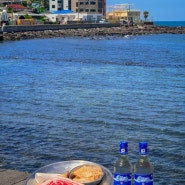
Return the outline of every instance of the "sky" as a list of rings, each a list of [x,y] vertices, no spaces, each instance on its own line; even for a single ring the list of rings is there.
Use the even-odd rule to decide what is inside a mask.
[[[185,0],[106,0],[107,6],[111,5],[120,4],[133,4],[135,5],[135,9],[139,9],[141,12],[141,18],[144,19],[143,17],[143,13],[144,11],[148,11],[149,13],[148,19],[150,19],[154,21],[185,21]]]

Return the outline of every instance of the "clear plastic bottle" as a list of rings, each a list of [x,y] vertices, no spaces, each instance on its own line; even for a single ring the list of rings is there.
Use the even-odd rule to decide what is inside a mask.
[[[113,172],[113,185],[131,185],[132,183],[132,166],[128,158],[128,142],[120,142],[120,148],[119,152],[120,154],[117,160],[114,165]]]
[[[153,185],[153,167],[148,158],[148,149],[147,142],[140,142],[139,145],[139,158],[135,165],[134,166],[134,185]]]

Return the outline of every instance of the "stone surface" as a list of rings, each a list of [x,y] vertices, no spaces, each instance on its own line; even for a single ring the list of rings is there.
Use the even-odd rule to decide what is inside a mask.
[[[24,185],[24,184],[26,180],[29,175],[29,173],[25,172],[21,172],[13,170],[10,170],[0,169],[0,185]]]

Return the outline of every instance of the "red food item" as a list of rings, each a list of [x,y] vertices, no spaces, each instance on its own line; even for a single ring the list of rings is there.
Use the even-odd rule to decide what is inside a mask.
[[[80,183],[78,183],[71,180],[67,178],[52,178],[54,179],[50,179],[45,181],[40,185],[83,185]]]

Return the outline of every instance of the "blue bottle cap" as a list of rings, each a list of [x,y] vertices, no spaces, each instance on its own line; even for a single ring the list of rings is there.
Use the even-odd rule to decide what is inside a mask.
[[[122,141],[120,143],[120,151],[119,149],[120,154],[128,154],[128,142]]]
[[[147,146],[148,146],[147,142],[139,142],[139,154],[142,155],[146,155],[148,153],[148,149]]]

